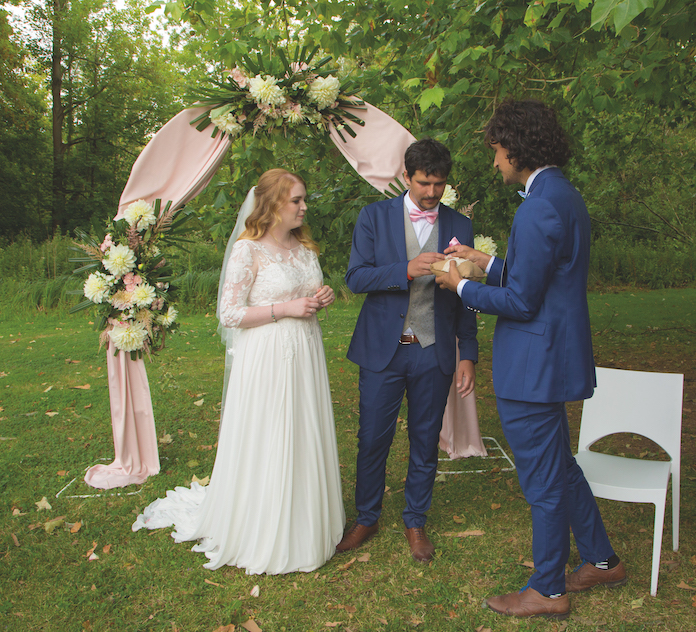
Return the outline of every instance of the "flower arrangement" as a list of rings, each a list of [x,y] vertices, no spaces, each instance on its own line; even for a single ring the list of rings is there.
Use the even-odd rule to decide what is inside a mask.
[[[187,97],[193,107],[206,106],[206,112],[191,122],[201,132],[213,125],[213,138],[219,133],[235,138],[247,133],[272,133],[280,131],[287,133],[293,128],[303,126],[311,132],[326,133],[333,124],[343,140],[342,130],[354,137],[356,136],[349,123],[363,125],[363,121],[345,108],[361,108],[365,103],[355,96],[356,90],[342,89],[341,82],[328,70],[322,68],[332,59],[328,57],[311,66],[318,47],[308,54],[305,48],[297,48],[293,62],[289,63],[284,51],[278,48],[268,62],[260,53],[255,61],[246,55],[242,64],[232,69],[224,82],[210,81],[213,87],[198,89]]]
[[[496,256],[497,252],[497,246],[495,242],[492,238],[479,234],[474,237],[474,249],[484,253],[492,256]]]
[[[159,199],[152,205],[143,200],[139,200],[126,207],[123,218],[109,223],[101,241],[78,230],[82,242],[74,242],[74,249],[87,255],[70,261],[86,263],[74,273],[93,270],[86,279],[81,292],[87,299],[72,308],[71,313],[97,304],[101,315],[96,327],[101,330],[100,346],[110,341],[118,352],[130,352],[132,360],[163,348],[166,332],[176,328],[177,311],[172,304],[174,289],[170,284],[172,271],[159,247],[176,241],[175,235],[187,217],[175,218],[179,210],[172,210],[170,201],[163,210]]]

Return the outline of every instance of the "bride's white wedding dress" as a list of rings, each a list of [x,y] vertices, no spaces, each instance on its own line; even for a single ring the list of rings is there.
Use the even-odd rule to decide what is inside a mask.
[[[316,318],[288,318],[254,328],[238,328],[248,306],[262,306],[314,295],[323,281],[316,254],[302,245],[290,250],[254,241],[242,240],[235,242],[228,264],[220,308],[222,325],[234,328],[233,359],[224,403],[217,454],[209,486],[203,487],[194,482],[190,488],[179,487],[149,505],[133,524],[133,530],[176,526],[172,536],[177,542],[199,540],[192,550],[205,553],[209,560],[205,567],[213,570],[227,564],[246,569],[248,574],[274,574],[314,570],[331,558],[342,536],[345,522],[332,403],[320,326]]]

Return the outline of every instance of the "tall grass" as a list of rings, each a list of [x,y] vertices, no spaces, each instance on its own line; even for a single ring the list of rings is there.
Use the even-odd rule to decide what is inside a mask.
[[[60,236],[40,244],[35,244],[24,238],[4,247],[0,246],[0,313],[15,312],[29,313],[38,310],[67,310],[79,301],[81,297],[68,294],[72,290],[80,290],[85,276],[71,274],[75,267],[68,259],[75,254],[69,247],[73,245],[70,237]],[[676,246],[648,249],[643,244],[630,244],[624,241],[601,238],[592,243],[589,282],[591,290],[609,286],[630,286],[657,289],[688,286],[696,282],[696,246]],[[177,278],[178,301],[180,312],[188,313],[215,311],[219,274],[224,253],[198,235],[193,235],[191,244],[186,244],[186,250],[170,253]],[[345,284],[342,272],[333,272],[324,281],[332,286],[338,299],[349,300],[352,295]]]

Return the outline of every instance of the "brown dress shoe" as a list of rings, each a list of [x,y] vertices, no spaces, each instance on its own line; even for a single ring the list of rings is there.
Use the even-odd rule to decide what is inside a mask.
[[[582,592],[601,585],[611,588],[617,587],[623,585],[627,582],[627,576],[624,564],[621,562],[614,568],[605,570],[599,569],[590,562],[585,562],[570,573],[565,575],[566,592]]]
[[[528,617],[541,617],[559,620],[564,620],[569,616],[570,606],[568,595],[564,594],[556,598],[546,597],[531,587],[527,587],[521,591],[500,596],[492,597],[486,600],[487,606],[493,611],[507,616]]]
[[[405,528],[405,535],[409,544],[412,556],[417,561],[427,563],[431,561],[434,555],[435,548],[426,536],[424,527],[416,528]]]
[[[354,522],[351,527],[347,530],[339,544],[335,547],[337,552],[342,552],[357,548],[372,537],[378,532],[378,522],[371,526],[367,526]]]

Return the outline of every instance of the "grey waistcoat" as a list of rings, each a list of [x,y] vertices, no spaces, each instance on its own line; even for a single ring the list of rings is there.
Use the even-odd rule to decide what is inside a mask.
[[[422,347],[426,347],[435,343],[434,303],[435,279],[434,274],[415,278],[410,282],[409,305],[403,331],[407,331],[409,327],[418,339]],[[407,255],[410,261],[422,252],[437,252],[439,233],[439,218],[434,224],[430,236],[421,249],[407,209],[404,203],[404,217]]]

